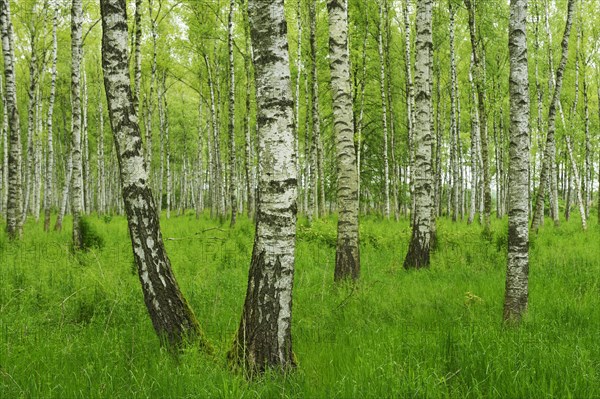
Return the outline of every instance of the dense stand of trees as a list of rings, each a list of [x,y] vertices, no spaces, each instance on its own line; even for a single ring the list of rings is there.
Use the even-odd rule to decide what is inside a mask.
[[[596,196],[599,219],[600,119],[600,3],[592,0],[438,0],[302,0],[290,1],[102,0],[1,0],[2,82],[0,208],[9,238],[18,240],[28,217],[38,220],[43,209],[45,231],[50,231],[51,215],[56,214],[55,229],[61,229],[65,213],[73,215],[73,250],[82,248],[81,219],[91,214],[126,214],[147,309],[159,335],[176,344],[189,337],[201,337],[200,329],[178,288],[162,243],[158,217],[164,209],[166,218],[192,211],[235,223],[238,212],[256,218],[257,228],[246,300],[232,358],[253,370],[294,367],[290,332],[296,213],[313,220],[338,213],[335,280],[359,279],[359,214],[376,214],[388,219],[411,218],[412,236],[404,263],[405,268],[427,267],[436,241],[436,218],[445,216],[473,223],[478,219],[488,236],[492,217],[509,216],[509,248],[505,320],[519,320],[527,305],[528,225],[536,232],[547,214],[557,225],[576,210],[585,231]],[[114,141],[104,136],[112,130]]]

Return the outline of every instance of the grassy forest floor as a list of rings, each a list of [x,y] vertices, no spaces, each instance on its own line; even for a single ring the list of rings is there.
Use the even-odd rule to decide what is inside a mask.
[[[74,256],[69,254],[70,229],[44,234],[41,224],[27,223],[22,243],[7,243],[5,232],[0,234],[0,398],[16,398],[247,397],[344,398],[382,397],[423,398],[543,398],[547,397],[600,398],[600,228],[594,221],[585,234],[576,218],[556,229],[549,222],[531,242],[530,290],[529,314],[519,329],[505,329],[501,324],[506,258],[506,221],[494,221],[492,238],[483,239],[479,225],[453,224],[446,219],[439,220],[439,245],[429,270],[405,271],[402,267],[410,232],[407,220],[396,223],[368,217],[361,221],[362,277],[358,287],[337,287],[332,283],[335,254],[335,220],[316,221],[311,227],[304,221],[299,222],[294,300],[293,338],[299,369],[286,376],[271,374],[249,382],[241,375],[229,370],[225,359],[238,324],[244,298],[254,231],[252,222],[242,217],[234,230],[205,216],[198,222],[192,213],[162,221],[163,235],[178,280],[215,351],[210,356],[189,348],[177,359],[160,347],[144,306],[123,217],[88,219],[105,241],[105,247]]]

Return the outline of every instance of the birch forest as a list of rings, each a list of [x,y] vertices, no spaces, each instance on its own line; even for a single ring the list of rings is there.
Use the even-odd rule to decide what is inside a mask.
[[[241,398],[483,398],[600,397],[600,1],[596,0],[0,0],[0,393],[0,398]]]

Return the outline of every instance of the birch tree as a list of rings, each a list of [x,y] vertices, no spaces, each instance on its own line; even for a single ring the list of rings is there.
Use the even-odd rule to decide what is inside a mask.
[[[83,17],[82,0],[73,0],[71,10],[71,54],[72,60],[71,81],[72,127],[72,138],[71,149],[72,153],[71,198],[71,207],[73,218],[73,228],[72,243],[74,251],[82,248],[83,244],[82,240],[81,221],[83,195],[82,182],[82,163],[81,140],[81,123],[82,119],[81,114],[80,79],[80,68],[82,53],[82,23]]]
[[[564,73],[568,58],[568,48],[573,16],[575,7],[575,0],[569,0],[567,7],[567,17],[565,29],[561,46],[562,51],[560,63],[556,72],[556,77],[553,94],[548,111],[548,127],[544,155],[538,189],[535,203],[534,216],[532,222],[532,229],[537,231],[541,223],[542,217],[541,213],[548,183],[550,183],[550,188],[553,192],[557,184],[551,182],[556,180],[556,171],[555,167],[556,149],[555,137],[556,125],[556,112],[560,105],[560,95],[563,83]],[[555,225],[559,225],[558,212],[558,208],[553,213]]]
[[[261,372],[269,368],[285,370],[295,367],[296,363],[292,349],[291,329],[292,313],[292,289],[294,276],[297,185],[293,127],[294,123],[290,69],[283,0],[249,0],[249,9],[257,92],[257,117],[259,158],[261,165],[259,169],[256,233],[249,274],[248,286],[240,325],[230,357],[235,362],[242,365],[250,372]]]
[[[187,339],[195,339],[204,344],[199,325],[191,309],[184,298],[175,279],[164,245],[160,229],[158,216],[152,195],[147,183],[148,175],[142,149],[141,133],[133,104],[133,98],[128,67],[127,27],[126,4],[125,0],[101,0],[101,9],[103,33],[102,38],[102,61],[105,87],[112,130],[118,158],[123,197],[135,262],[137,267],[145,302],[155,330],[163,342],[172,345],[181,345]]]
[[[236,183],[235,172],[236,157],[235,134],[235,74],[234,51],[234,22],[235,0],[230,0],[228,22],[228,47],[229,55],[228,59],[229,63],[229,88],[228,111],[228,128],[229,150],[229,190],[231,210],[231,216],[230,227],[234,227],[236,223],[237,211]]]
[[[433,183],[432,162],[431,99],[431,67],[432,63],[431,50],[433,45],[432,40],[432,0],[423,0],[418,2],[417,7],[416,26],[417,24],[415,76],[415,114],[414,137],[415,152],[413,170],[415,206],[415,213],[412,219],[412,234],[407,255],[404,261],[404,268],[419,268],[428,267],[430,263],[430,254],[433,198],[432,191]]]
[[[329,15],[329,55],[333,96],[333,109],[334,127],[337,155],[337,177],[338,231],[336,251],[335,281],[349,278],[358,279],[360,272],[359,239],[359,223],[358,178],[354,140],[354,126],[350,77],[348,35],[347,2],[343,0],[328,0],[327,4]]]
[[[511,121],[510,132],[509,201],[508,254],[504,308],[504,321],[513,322],[520,320],[527,308],[528,294],[528,281],[529,261],[528,256],[529,234],[529,121],[530,107],[528,73],[527,32],[527,0],[511,0],[510,9],[509,33],[510,73],[509,85],[510,97],[510,117]]]
[[[49,232],[52,203],[54,164],[53,122],[54,106],[56,91],[57,69],[57,53],[58,49],[57,32],[59,9],[58,4],[54,4],[52,36],[52,59],[51,74],[50,93],[46,125],[47,129],[46,173],[45,177],[44,200],[44,230]]]
[[[5,119],[8,123],[8,144],[7,170],[7,200],[6,204],[7,224],[6,229],[9,239],[19,239],[22,235],[22,224],[21,215],[22,205],[21,198],[22,194],[21,177],[21,156],[20,125],[16,91],[14,44],[10,7],[10,0],[0,0],[0,20],[3,56],[6,94]]]

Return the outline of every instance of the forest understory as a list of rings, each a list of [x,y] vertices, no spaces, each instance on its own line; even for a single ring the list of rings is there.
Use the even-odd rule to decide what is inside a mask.
[[[0,234],[0,397],[7,398],[256,397],[324,398],[381,397],[523,398],[527,397],[600,398],[600,226],[594,224],[584,233],[576,217],[556,228],[547,222],[530,241],[530,309],[518,330],[503,327],[502,313],[506,260],[506,220],[492,220],[492,235],[482,239],[480,226],[438,220],[438,243],[428,270],[406,271],[402,266],[410,233],[409,221],[391,222],[365,216],[361,226],[362,275],[359,284],[334,285],[335,220],[299,221],[292,332],[298,369],[288,374],[270,373],[247,381],[241,372],[232,370],[225,359],[233,341],[242,307],[254,234],[254,223],[242,215],[233,230],[204,214],[198,222],[192,213],[162,221],[163,233],[180,286],[200,322],[213,351],[211,355],[191,346],[175,357],[159,345],[143,303],[124,217],[91,217],[87,219],[104,242],[104,248],[73,254],[70,250],[71,229],[48,234],[32,221],[25,226],[28,233],[22,242],[9,243],[4,233]]]

